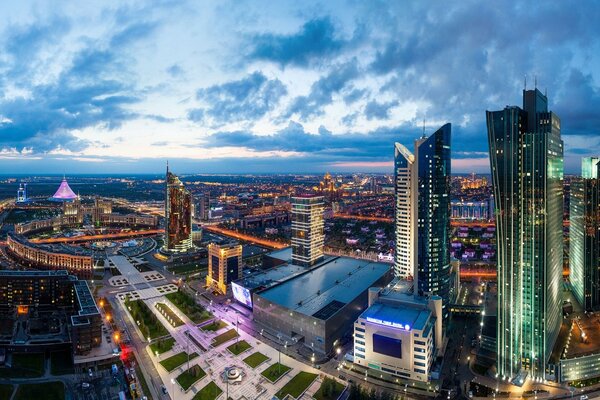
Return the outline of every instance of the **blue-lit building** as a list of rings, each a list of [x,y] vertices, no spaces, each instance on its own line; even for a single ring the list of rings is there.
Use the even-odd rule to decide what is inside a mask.
[[[442,299],[438,296],[419,297],[408,294],[403,287],[382,288],[384,289],[373,288],[369,293],[369,308],[361,314],[354,324],[354,363],[393,377],[397,377],[427,382],[430,377],[431,369],[443,340],[442,317]]]

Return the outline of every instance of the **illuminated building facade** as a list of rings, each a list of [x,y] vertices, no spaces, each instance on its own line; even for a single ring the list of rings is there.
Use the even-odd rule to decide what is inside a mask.
[[[208,245],[208,272],[206,280],[207,286],[215,288],[222,294],[226,294],[228,287],[232,281],[237,280],[242,278],[242,245],[236,243],[220,244],[212,243]]]
[[[559,331],[562,318],[562,298],[563,232],[562,228],[563,206],[563,144],[560,131],[560,118],[548,110],[547,99],[539,90],[523,90],[523,109],[512,105],[500,111],[486,112],[492,179],[496,211],[498,302],[497,348],[497,370],[500,378],[524,378],[525,372],[529,377],[544,379],[546,375],[546,367]]]
[[[394,273],[396,277],[405,278],[414,276],[415,262],[416,216],[418,196],[418,190],[416,186],[416,168],[415,157],[406,147],[399,143],[395,143],[394,153],[395,193],[395,254]]]
[[[24,237],[17,234],[9,233],[7,236],[7,243],[9,251],[25,263],[32,267],[54,270],[67,270],[72,274],[84,279],[91,279],[93,275],[93,260],[91,256],[69,254],[61,252],[56,252],[30,242]]]
[[[0,345],[11,351],[43,351],[71,343],[75,354],[85,354],[94,348],[101,345],[102,325],[102,318],[86,281],[79,280],[64,270],[52,271],[14,271],[2,270],[0,274],[0,313],[11,315],[16,310],[19,315],[28,318],[20,318],[18,324],[24,325],[10,331],[11,336],[3,336]],[[58,325],[49,327],[48,331],[43,333],[38,338],[29,326],[38,325],[47,314],[53,316],[48,320],[59,320],[65,317],[67,326]],[[22,330],[27,331],[27,335],[22,335]],[[11,321],[11,317],[6,320]]]
[[[455,295],[451,281],[450,251],[449,247],[451,230],[450,223],[450,181],[451,175],[450,158],[451,124],[446,124],[430,136],[421,138],[415,141],[415,154],[410,153],[407,148],[398,143],[395,144],[395,191],[396,201],[395,214],[396,248],[395,275],[402,278],[411,276],[414,270],[415,290],[419,295],[439,295],[443,301],[443,319],[448,319],[450,301]]]
[[[572,180],[570,198],[570,251],[570,279],[573,289],[573,293],[579,302],[587,311],[598,310],[600,306],[600,179],[600,157],[587,157],[582,159],[582,177]]]
[[[27,195],[27,183],[21,183],[17,191],[17,196],[16,203],[26,203],[29,201]]]
[[[185,252],[193,247],[192,238],[192,195],[184,186],[180,179],[174,174],[170,172],[167,166],[166,183],[165,220],[165,247],[167,251],[181,252]]]
[[[323,257],[324,235],[324,200],[322,196],[302,196],[302,197],[292,197],[292,237],[291,241],[292,249],[292,262],[297,265],[306,266],[312,266],[319,262]]]
[[[354,325],[354,363],[372,369],[378,373],[382,372],[397,377],[427,382],[429,378],[430,371],[437,354],[437,347],[441,346],[443,340],[442,317],[442,299],[438,296],[420,297],[407,294],[391,289],[379,289],[373,288],[369,293],[369,307],[359,316]]]

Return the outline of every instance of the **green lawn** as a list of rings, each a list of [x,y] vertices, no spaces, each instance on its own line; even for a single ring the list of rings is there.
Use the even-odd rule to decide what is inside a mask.
[[[72,359],[72,355],[68,352],[62,351],[57,352],[51,352],[50,357],[51,375],[61,375],[72,374],[74,371]]]
[[[340,383],[333,379],[326,377],[322,382],[320,387],[314,395],[315,400],[336,400],[340,395],[344,389],[344,385]]]
[[[235,329],[231,329],[213,338],[212,345],[214,347],[216,347],[222,344],[239,336]]]
[[[227,323],[219,319],[217,319],[212,322],[208,324],[201,327],[202,331],[217,331],[227,326]]]
[[[65,392],[63,382],[46,382],[48,383],[30,384],[20,384],[14,397],[14,400],[29,400],[33,399],[56,400],[65,400]]]
[[[251,348],[252,348],[252,346],[244,340],[242,340],[229,346],[227,348],[232,354],[237,355],[238,355]]]
[[[154,314],[142,300],[129,301],[124,302],[134,321],[139,322],[138,326],[143,335],[152,339],[168,335],[168,331],[166,329]]]
[[[288,382],[276,395],[279,399],[283,399],[288,394],[297,399],[312,383],[317,377],[317,375],[309,372],[301,371]]]
[[[204,387],[199,391],[196,394],[191,400],[215,400],[223,391],[212,381]]]
[[[170,357],[164,360],[160,361],[160,364],[169,372],[173,371],[176,368],[187,362],[188,358],[187,352],[183,351]],[[192,360],[199,355],[196,353],[191,353],[189,359]]]
[[[158,303],[157,302],[156,307],[166,319],[170,322],[173,327],[178,327],[184,324],[184,323],[173,311],[170,307],[163,303]]]
[[[181,291],[176,292],[167,294],[166,298],[170,301],[194,323],[198,324],[207,320],[211,318],[212,314],[196,303],[194,298],[187,294]]]
[[[255,368],[263,363],[269,359],[270,358],[260,352],[256,352],[243,359],[244,364],[245,363],[252,368]]]
[[[175,339],[171,337],[168,338],[160,339],[150,345],[150,348],[155,355],[157,351],[159,355],[160,354],[161,354],[171,350],[175,343]]]
[[[185,371],[176,378],[177,381],[184,390],[186,391],[194,384],[201,379],[206,375],[205,371],[198,365],[194,365],[189,369]]]
[[[280,377],[286,374],[292,368],[279,363],[275,363],[262,372],[263,376],[273,383],[277,381]]]
[[[44,362],[44,354],[40,353],[13,353],[12,358],[12,368],[4,368],[0,369],[0,377],[7,378],[29,378],[42,377],[45,371]]]
[[[0,400],[9,400],[11,397],[14,389],[13,385],[9,384],[0,384]]]

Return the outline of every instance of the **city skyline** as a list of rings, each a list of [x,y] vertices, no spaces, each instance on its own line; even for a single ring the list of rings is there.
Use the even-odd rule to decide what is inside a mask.
[[[582,11],[560,2],[536,5],[455,3],[448,6],[415,2],[399,5],[379,3],[367,6],[342,2],[264,5],[257,3],[194,4],[183,1],[164,2],[129,2],[78,8],[63,2],[58,8],[44,3],[0,6],[8,17],[0,26],[4,40],[0,43],[4,56],[0,62],[0,173],[64,173],[69,171],[111,173],[159,173],[167,158],[180,173],[233,173],[243,164],[245,172],[393,172],[391,143],[412,141],[420,136],[424,125],[427,134],[446,122],[454,124],[453,172],[489,172],[484,111],[516,103],[518,89],[536,87],[551,94],[553,109],[562,116],[566,173],[577,173],[580,156],[590,156],[600,143],[597,112],[600,96],[597,84],[597,5]],[[510,18],[519,29],[508,29],[504,21]],[[532,49],[532,57],[518,57]]]

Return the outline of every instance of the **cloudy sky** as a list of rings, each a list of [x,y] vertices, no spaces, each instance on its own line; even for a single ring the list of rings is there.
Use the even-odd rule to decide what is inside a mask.
[[[0,3],[0,148],[0,173],[159,172],[167,159],[175,170],[184,173],[371,171],[390,172],[394,141],[409,145],[425,131],[431,133],[445,122],[452,122],[453,172],[488,171],[485,109],[496,110],[510,104],[520,105],[525,75],[529,86],[547,90],[551,109],[562,118],[566,172],[578,172],[581,156],[600,153],[600,2],[554,2],[330,1],[317,2],[249,1],[155,1],[108,2],[36,1]]]

